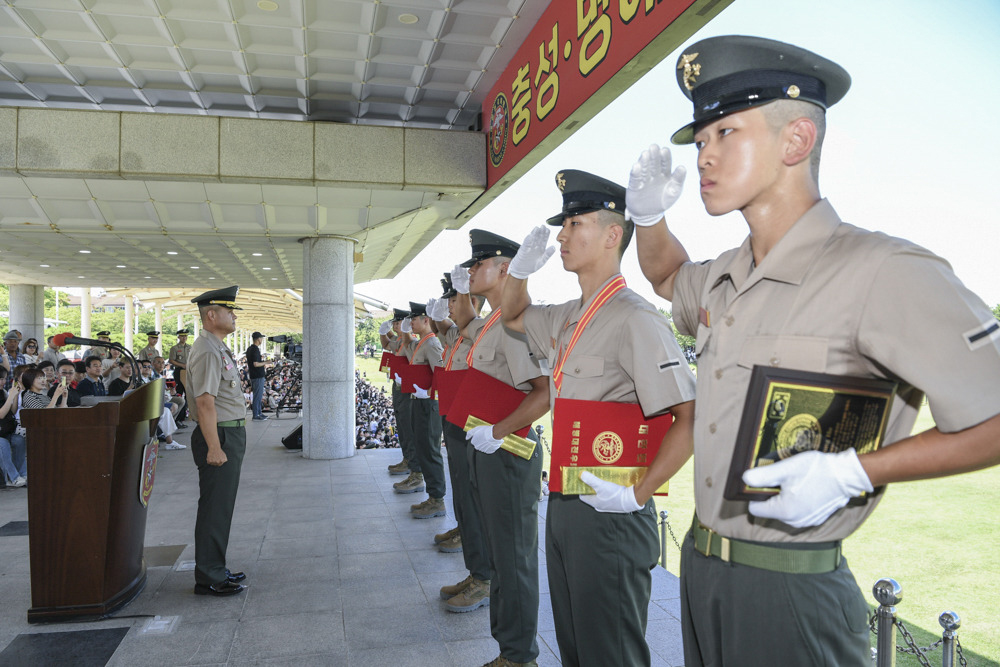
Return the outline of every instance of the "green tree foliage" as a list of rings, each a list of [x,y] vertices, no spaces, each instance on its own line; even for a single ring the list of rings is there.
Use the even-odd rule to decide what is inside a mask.
[[[994,306],[992,310],[995,317],[999,320],[1000,320],[1000,304],[999,304],[995,306]]]
[[[381,345],[378,332],[380,325],[390,317],[378,319],[367,317],[356,322],[355,331],[355,347],[356,351],[363,350],[366,344],[371,344],[376,349],[380,349]]]

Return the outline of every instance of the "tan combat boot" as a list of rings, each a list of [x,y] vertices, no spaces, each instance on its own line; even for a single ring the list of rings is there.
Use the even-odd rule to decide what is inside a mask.
[[[460,613],[471,611],[489,605],[490,582],[473,579],[470,585],[465,588],[462,592],[446,601],[446,609],[451,612]]]
[[[537,667],[537,662],[533,660],[526,663],[517,663],[510,660],[501,655],[492,661],[484,665],[483,667]]]
[[[436,534],[434,537],[434,543],[439,544],[459,534],[459,529],[456,525],[456,527],[447,531],[443,533]]]
[[[409,473],[408,461],[405,457],[401,462],[388,466],[388,470],[391,475],[408,475]]]
[[[393,486],[394,491],[401,494],[418,492],[426,490],[422,472],[411,472],[407,478],[401,482],[397,482]]]
[[[419,503],[414,504],[410,506],[410,512],[414,512],[421,508],[425,506],[430,502],[431,498],[427,498]]]
[[[461,535],[455,535],[455,536],[438,544],[438,550],[443,553],[460,553],[463,551]]]
[[[440,589],[440,597],[444,600],[449,600],[462,592],[474,581],[474,577],[471,574],[460,582],[454,585],[444,586]]]
[[[412,510],[413,517],[417,519],[425,519],[442,516],[446,514],[445,504],[443,498],[429,498],[423,506],[415,510]]]

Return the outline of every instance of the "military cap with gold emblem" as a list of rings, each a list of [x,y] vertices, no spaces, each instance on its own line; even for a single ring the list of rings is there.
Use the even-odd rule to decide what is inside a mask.
[[[229,287],[206,292],[190,301],[196,304],[200,307],[214,305],[224,306],[232,310],[243,310],[234,303],[240,287],[234,285]]]
[[[100,331],[95,334],[99,340],[101,337],[110,338],[110,331]]]
[[[687,47],[678,59],[676,75],[679,88],[694,104],[693,122],[683,127],[672,136],[671,141],[676,144],[691,144],[698,125],[713,121],[726,115],[781,99],[792,99],[810,102],[826,109],[841,100],[851,86],[851,76],[839,65],[808,50],[778,41],[758,37],[737,35],[707,38]]]
[[[410,312],[402,309],[394,308],[393,311],[393,321],[401,321],[406,318],[410,316]]]
[[[609,180],[581,170],[562,170],[556,174],[556,184],[563,196],[563,207],[561,212],[547,220],[548,225],[561,225],[565,217],[577,215],[599,210],[615,211],[624,215],[626,208],[625,200],[626,188]]]
[[[159,331],[147,331],[146,334],[148,338],[157,338],[161,335]]]
[[[451,280],[451,272],[446,272],[441,280],[441,284],[443,292],[441,299],[447,299],[457,295],[457,291],[454,287]]]
[[[410,316],[413,317],[426,316],[426,303],[421,303],[409,302],[410,310]]]
[[[493,257],[504,257],[513,258],[519,248],[520,244],[488,231],[473,228],[470,233],[470,241],[472,248],[472,258],[462,263],[462,266],[468,268],[480,261]]]
[[[185,336],[190,334],[190,331],[187,329],[179,329],[181,330],[177,330],[175,335],[180,336],[185,335]]]

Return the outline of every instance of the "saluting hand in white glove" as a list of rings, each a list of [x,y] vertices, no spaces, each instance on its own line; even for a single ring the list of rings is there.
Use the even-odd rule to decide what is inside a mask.
[[[631,170],[626,196],[626,207],[635,225],[642,226],[652,226],[664,216],[664,212],[674,204],[680,196],[686,174],[686,168],[680,165],[671,173],[671,156],[669,148],[653,144],[641,154]]]
[[[401,376],[398,374],[394,374],[394,377],[396,385],[401,387],[402,381]]]
[[[588,471],[584,471],[580,476],[581,480],[596,491],[596,495],[579,495],[580,500],[593,507],[596,511],[606,513],[629,513],[641,510],[643,506],[638,504],[634,494],[634,486],[626,487],[615,483],[603,480]]]
[[[412,322],[410,317],[406,317],[402,320],[401,327],[401,331],[405,333],[412,333]]]
[[[470,288],[469,269],[460,265],[456,265],[452,270],[451,275],[452,284],[455,290],[461,294],[468,294]]]
[[[392,320],[387,320],[381,324],[379,328],[379,335],[387,335],[390,330],[391,330],[392,326]]]
[[[440,298],[442,299],[432,299],[434,305],[431,305],[429,301],[427,308],[427,314],[432,319],[439,322],[445,319],[449,316],[449,306],[448,299]]]
[[[755,516],[779,520],[795,528],[820,525],[835,512],[846,505],[851,498],[874,489],[853,448],[836,454],[813,451],[799,453],[789,458],[769,465],[748,470],[743,475],[744,483],[752,487],[782,487],[779,494],[764,501],[753,501],[749,503],[749,512]]]
[[[476,450],[488,454],[494,453],[500,448],[502,441],[494,438],[492,432],[493,426],[487,424],[475,427],[468,432],[466,436]]]
[[[556,251],[555,246],[548,246],[550,232],[547,225],[539,225],[529,232],[508,267],[508,273],[512,278],[523,279],[540,269]]]

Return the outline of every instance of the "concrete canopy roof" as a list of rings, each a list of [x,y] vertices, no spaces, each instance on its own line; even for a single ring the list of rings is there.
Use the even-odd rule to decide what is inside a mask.
[[[15,0],[0,9],[0,282],[137,289],[200,288],[232,284],[255,289],[302,288],[303,237],[331,235],[355,239],[355,282],[392,277],[441,230],[462,226],[456,217],[482,193],[485,185],[485,146],[478,119],[481,102],[548,2],[515,0],[73,0]]]

